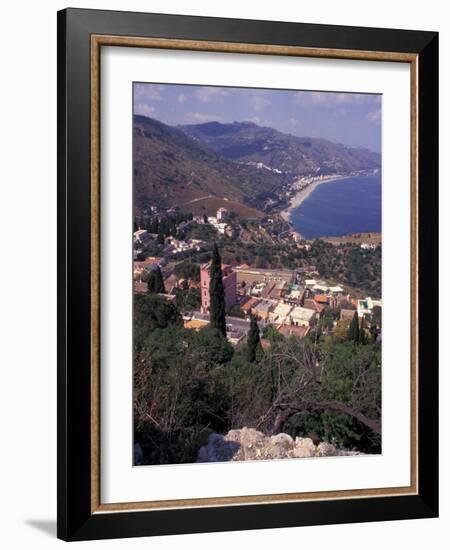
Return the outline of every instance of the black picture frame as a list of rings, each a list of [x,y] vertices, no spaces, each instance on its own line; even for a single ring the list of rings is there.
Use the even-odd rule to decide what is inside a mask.
[[[77,9],[58,11],[58,365],[58,537],[66,541],[267,528],[436,517],[438,513],[438,178],[438,33],[430,32],[184,16]],[[90,127],[91,35],[107,35],[291,46],[360,51],[404,52],[417,55],[418,63],[418,278],[418,364],[418,494],[401,496],[169,509],[92,513],[91,502],[92,473],[91,468],[91,291],[90,268],[91,264]]]

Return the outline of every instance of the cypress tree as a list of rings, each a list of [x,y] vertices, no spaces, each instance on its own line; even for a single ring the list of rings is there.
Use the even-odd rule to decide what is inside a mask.
[[[157,244],[162,245],[163,245],[165,241],[164,236],[161,232],[159,232],[157,238]]]
[[[210,323],[213,328],[217,329],[219,333],[226,337],[225,297],[222,276],[221,259],[218,248],[216,243],[214,243],[210,272],[210,284],[209,288],[210,296]]]
[[[361,323],[359,329],[358,342],[361,344],[366,344],[367,342],[365,330],[365,320],[364,315],[361,320]]]
[[[157,294],[160,293],[165,294],[165,288],[162,274],[161,270],[159,266],[155,267],[157,268],[151,271],[147,284],[148,290],[151,293]]]
[[[250,319],[250,327],[249,332],[247,336],[247,344],[246,357],[249,362],[255,362],[257,349],[260,344],[260,337],[259,328],[257,323],[257,319],[255,315],[251,314]]]
[[[372,322],[370,326],[370,332],[373,344],[374,343],[375,343],[377,339],[378,332],[376,324],[375,324]]]
[[[358,314],[355,310],[354,316],[349,326],[348,333],[348,339],[353,342],[356,343],[360,342],[359,341],[359,323]]]

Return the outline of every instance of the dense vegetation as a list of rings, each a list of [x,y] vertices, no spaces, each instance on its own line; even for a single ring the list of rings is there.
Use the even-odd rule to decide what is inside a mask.
[[[371,339],[367,330],[365,342],[353,342],[349,336],[348,325],[339,338],[316,330],[311,338],[284,337],[268,328],[265,335],[271,342],[271,347],[263,352],[256,333],[245,343],[233,348],[218,330],[208,327],[198,331],[183,329],[180,315],[176,306],[151,293],[134,297],[135,332],[134,337],[134,397],[135,441],[141,445],[146,464],[195,462],[198,450],[212,432],[224,433],[233,428],[254,427],[267,433],[283,432],[332,442],[339,447],[359,449],[368,452],[380,452],[381,412],[381,347]]]

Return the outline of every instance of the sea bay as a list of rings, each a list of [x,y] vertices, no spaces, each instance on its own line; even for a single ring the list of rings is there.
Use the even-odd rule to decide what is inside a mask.
[[[328,181],[319,185],[304,199],[300,205],[291,211],[290,218],[294,227],[303,237],[308,239],[326,236],[340,236],[353,233],[364,232],[381,232],[381,195],[382,191],[381,180],[381,173],[369,176],[357,176]]]

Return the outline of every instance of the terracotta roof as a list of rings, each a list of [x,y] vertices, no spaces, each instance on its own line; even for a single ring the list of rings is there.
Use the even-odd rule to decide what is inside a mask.
[[[314,300],[319,303],[323,303],[328,304],[329,300],[329,298],[325,295],[321,294],[317,294],[319,295],[314,296]]]
[[[222,273],[223,277],[233,272],[233,267],[229,264],[221,264]],[[203,271],[208,271],[209,273],[211,266],[211,262],[210,262],[203,264],[200,266],[200,270]]]
[[[136,282],[134,286],[134,292],[139,293],[145,293],[148,291],[148,287],[146,282]]]
[[[341,309],[340,316],[340,318],[341,320],[346,319],[353,319],[356,310],[346,309]]]
[[[141,269],[149,267],[153,265],[158,265],[162,260],[162,258],[158,257],[150,257],[143,261],[134,261],[134,268],[141,268]]]
[[[268,283],[263,289],[261,294],[263,298],[264,298],[268,297],[274,288],[276,284],[274,283]]]
[[[313,299],[306,299],[305,298],[303,307],[309,309],[313,309],[311,310],[318,312],[316,313],[320,313],[325,309],[325,305],[319,303],[314,301]]]
[[[204,327],[210,323],[207,321],[200,320],[194,319],[190,319],[192,320],[184,321],[184,327],[188,329],[191,329],[198,330]]]
[[[292,325],[279,325],[278,330],[283,336],[288,337],[292,335],[300,337],[303,337],[307,335],[310,329],[309,327],[300,326]]]
[[[254,307],[258,304],[259,304],[260,300],[256,298],[250,298],[246,303],[241,306],[241,309],[246,313],[248,312]]]

